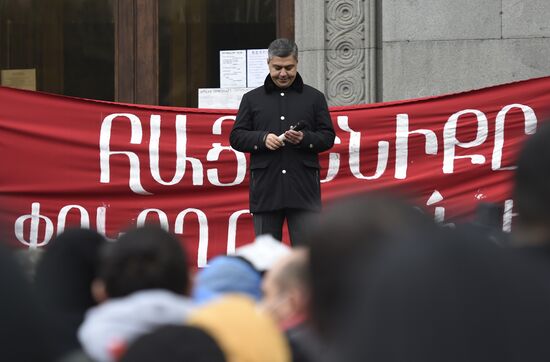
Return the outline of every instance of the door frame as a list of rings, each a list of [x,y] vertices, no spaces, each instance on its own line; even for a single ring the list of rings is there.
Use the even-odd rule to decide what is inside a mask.
[[[115,102],[159,105],[159,50],[158,27],[159,19],[158,4],[159,0],[115,0],[115,17]],[[277,37],[284,37],[294,40],[294,18],[295,0],[276,0],[276,31]]]

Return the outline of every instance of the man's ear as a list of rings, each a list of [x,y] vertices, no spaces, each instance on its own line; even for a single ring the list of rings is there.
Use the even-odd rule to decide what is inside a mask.
[[[94,279],[91,285],[91,292],[93,297],[95,301],[99,304],[109,299],[108,292],[107,294],[105,283],[100,279],[95,278],[97,279]]]

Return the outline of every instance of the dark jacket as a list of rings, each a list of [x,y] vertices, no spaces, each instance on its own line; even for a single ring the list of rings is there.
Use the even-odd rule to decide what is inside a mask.
[[[323,355],[322,351],[324,347],[320,342],[310,327],[303,323],[284,332],[290,347],[292,358],[292,362],[310,362],[321,361]]]
[[[316,211],[320,210],[321,202],[318,153],[330,149],[334,142],[335,134],[325,98],[321,92],[304,84],[298,73],[293,83],[289,88],[281,89],[276,86],[268,74],[264,86],[255,89],[244,95],[230,136],[230,144],[236,150],[250,153],[250,212],[272,211],[286,208],[295,208]],[[287,142],[285,146],[273,151],[266,148],[264,140],[268,133],[281,134],[299,121],[305,122],[304,138],[297,146]]]

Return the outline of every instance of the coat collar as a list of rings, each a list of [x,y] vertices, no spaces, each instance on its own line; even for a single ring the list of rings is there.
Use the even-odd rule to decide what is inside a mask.
[[[276,90],[279,91],[282,89],[276,86],[276,85],[271,78],[272,77],[268,74],[264,82],[264,88],[266,92],[266,93],[270,93]],[[303,89],[304,85],[303,81],[299,73],[297,73],[295,79],[291,85],[287,88],[285,89],[291,89],[295,90],[299,93],[301,93]]]

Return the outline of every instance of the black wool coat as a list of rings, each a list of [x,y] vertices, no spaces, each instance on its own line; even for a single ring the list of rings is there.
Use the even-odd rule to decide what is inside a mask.
[[[268,75],[263,85],[245,94],[241,102],[237,116],[230,135],[230,144],[235,150],[250,153],[250,209],[251,213],[272,211],[288,208],[294,208],[315,211],[321,210],[321,200],[318,153],[328,150],[333,146],[335,134],[325,98],[323,94],[314,88],[304,84],[302,79],[298,73],[290,88],[279,89]],[[269,133],[282,134],[298,121],[305,122],[304,137],[298,146],[287,142],[285,146],[273,151],[269,150],[265,145],[265,138]]]

